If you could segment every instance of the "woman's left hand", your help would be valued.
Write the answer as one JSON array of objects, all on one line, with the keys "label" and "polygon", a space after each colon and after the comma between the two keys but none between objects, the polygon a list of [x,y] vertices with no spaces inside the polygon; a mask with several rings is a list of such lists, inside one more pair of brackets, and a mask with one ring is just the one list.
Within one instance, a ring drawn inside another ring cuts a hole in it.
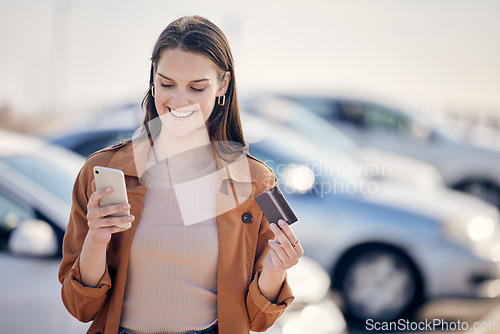
[{"label": "woman's left hand", "polygon": [[290,226],[285,221],[280,219],[277,224],[271,223],[271,229],[276,236],[276,240],[270,239],[268,242],[271,248],[264,260],[263,266],[267,270],[274,272],[283,272],[287,269],[297,264],[300,258],[305,253],[298,239],[293,232]]}]

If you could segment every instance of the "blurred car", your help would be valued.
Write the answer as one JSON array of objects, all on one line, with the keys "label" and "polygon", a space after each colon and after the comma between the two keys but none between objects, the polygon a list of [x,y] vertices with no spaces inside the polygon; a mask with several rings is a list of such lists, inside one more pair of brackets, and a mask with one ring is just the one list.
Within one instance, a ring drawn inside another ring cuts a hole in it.
[{"label": "blurred car", "polygon": [[[245,135],[250,144],[250,153],[268,164],[275,171],[281,188],[299,218],[294,228],[308,256],[319,262],[330,275],[333,287],[341,292],[347,313],[356,319],[394,319],[412,311],[423,301],[443,297],[470,297],[493,296],[499,293],[494,288],[500,281],[500,257],[499,216],[496,208],[480,200],[462,193],[442,188],[427,192],[420,192],[388,182],[366,179],[356,171],[356,161],[339,151],[328,150],[286,126],[266,121],[252,114],[244,113],[242,122]],[[88,136],[87,141],[92,142],[92,137]]]},{"label": "blurred car", "polygon": [[11,132],[0,131],[0,297],[0,328],[2,333],[29,333],[42,331],[49,333],[84,333],[89,326],[76,321],[66,310],[61,299],[61,287],[57,277],[60,260],[62,240],[69,215],[72,189],[75,178],[84,161],[82,157],[73,153],[37,140]]},{"label": "blurred car", "polygon": [[424,190],[430,190],[444,186],[444,182],[438,170],[432,165],[426,162],[403,155],[372,148],[363,148],[356,143],[330,123],[326,121],[310,109],[298,103],[271,95],[260,94],[246,97],[241,104],[246,112],[250,112],[277,124],[285,125],[315,141],[315,144],[333,152],[336,156],[343,155],[348,155],[360,172],[367,176],[382,178],[386,181],[393,181]]},{"label": "blurred car", "polygon": [[478,147],[471,144],[460,142],[455,136],[434,127],[424,119],[399,109],[386,107],[380,104],[354,99],[346,99],[327,96],[283,95],[282,96],[309,108],[325,119],[329,121],[339,129],[362,146],[372,147],[410,156],[426,161],[436,166],[444,179],[446,185],[452,188],[463,191],[483,199],[500,208],[500,153],[496,151]]},{"label": "blurred car", "polygon": [[293,225],[295,232],[300,239],[307,255],[322,264],[331,275],[333,287],[342,293],[346,313],[355,319],[364,321],[368,319],[392,320],[408,314],[424,301],[443,297],[481,297],[496,296],[500,291],[496,288],[500,282],[500,237],[499,212],[495,207],[477,198],[445,188],[430,192],[416,192],[410,188],[387,182],[364,179],[357,174],[342,168],[335,168],[338,163],[347,167],[349,163],[344,157],[331,156],[332,151],[325,151],[287,127],[269,123],[247,114],[243,121],[245,133],[256,132],[259,139],[250,144],[250,153],[268,164],[276,173],[280,187],[299,218],[299,222]]},{"label": "blurred car", "polygon": [[69,133],[75,133],[89,130],[98,131],[106,130],[134,128],[141,124],[144,114],[139,104],[135,103],[127,103],[109,108],[90,110],[83,113],[67,113],[62,115],[53,121],[43,125],[36,129],[35,135],[47,139],[62,136]]},{"label": "blurred car", "polygon": [[121,129],[117,129],[87,130],[79,132],[75,132],[55,137],[50,140],[53,144],[61,146],[81,155],[87,157],[93,153],[101,149],[112,145],[123,140],[131,138],[134,132],[134,129],[126,128]]},{"label": "blurred car", "polygon": [[[84,162],[81,156],[40,140],[10,132],[0,130],[0,271],[0,328],[2,333],[31,333],[35,332],[52,333],[84,333],[89,326],[74,319],[65,309],[61,299],[61,287],[57,278],[60,261],[62,240],[70,211],[72,187],[77,174]],[[304,333],[306,328],[315,328],[319,331],[307,330],[311,333],[326,333],[343,334],[347,332],[345,319],[329,293],[330,279],[325,270],[312,260],[305,257],[287,275],[296,297],[293,304],[269,331],[269,333]]]}]

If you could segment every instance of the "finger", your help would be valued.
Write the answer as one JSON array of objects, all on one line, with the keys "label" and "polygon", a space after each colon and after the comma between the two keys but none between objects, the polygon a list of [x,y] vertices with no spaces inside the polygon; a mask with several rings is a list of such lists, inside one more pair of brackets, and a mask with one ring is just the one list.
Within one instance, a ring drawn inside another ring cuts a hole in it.
[{"label": "finger", "polygon": [[295,235],[291,228],[291,226],[281,219],[279,219],[278,222],[278,224],[282,231],[286,236],[291,243],[292,244],[294,244],[298,239]]},{"label": "finger", "polygon": [[274,249],[274,251],[281,261],[283,263],[287,262],[290,257],[289,256],[282,246],[275,240],[270,239],[268,242],[268,243],[273,251]]},{"label": "finger", "polygon": [[104,206],[105,207],[96,206],[98,207],[91,207],[89,206],[87,214],[87,220],[99,219],[105,217],[110,216],[110,215],[122,212],[129,210],[131,208],[130,204],[126,203],[120,203],[120,204]]},{"label": "finger", "polygon": [[130,228],[126,228],[115,226],[111,226],[109,227],[104,227],[97,230],[91,230],[90,233],[97,237],[105,236],[107,235],[125,231],[129,229]]},{"label": "finger", "polygon": [[100,189],[92,193],[91,197],[89,199],[87,207],[90,209],[91,208],[95,208],[99,206],[99,200],[108,195],[112,192],[112,188],[110,187],[106,187],[101,189]]},{"label": "finger", "polygon": [[90,229],[103,229],[111,227],[116,227],[116,225],[132,222],[136,219],[133,215],[128,215],[130,216],[116,217],[111,217],[103,218],[99,219],[89,220],[88,224]]},{"label": "finger", "polygon": [[131,215],[127,216],[119,217],[114,217],[106,218],[106,222],[111,226],[113,226],[130,223],[134,221],[135,220],[135,216]]},{"label": "finger", "polygon": [[277,239],[281,245],[281,246],[287,253],[289,257],[292,257],[295,252],[290,240],[287,237],[281,229],[275,224],[271,224],[271,228]]},{"label": "finger", "polygon": [[295,252],[298,254],[299,258],[303,256],[304,254],[304,250],[301,245],[299,241],[299,244],[298,242],[295,248]]},{"label": "finger", "polygon": [[[293,249],[299,256],[300,257],[302,256],[304,252],[299,242],[299,240],[295,235],[290,225],[285,222],[285,221],[280,219],[278,222],[280,227],[281,228],[283,233],[287,236],[287,238],[291,244]],[[295,243],[295,248],[294,246]]]},{"label": "finger", "polygon": [[127,230],[131,228],[126,227],[122,227],[114,226],[109,228],[110,229],[110,233],[112,234],[126,231]]},{"label": "finger", "polygon": [[126,203],[120,203],[120,204],[104,206],[99,208],[99,214],[103,217],[122,212],[130,209],[130,204]]}]

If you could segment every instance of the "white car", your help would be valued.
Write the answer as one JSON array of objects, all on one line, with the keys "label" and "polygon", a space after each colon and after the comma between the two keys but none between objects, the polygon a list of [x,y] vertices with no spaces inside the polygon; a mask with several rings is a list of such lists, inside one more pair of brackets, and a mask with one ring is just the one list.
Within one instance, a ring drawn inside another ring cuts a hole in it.
[{"label": "white car", "polygon": [[61,244],[70,210],[72,187],[77,174],[84,161],[82,157],[57,147],[48,145],[40,141],[10,132],[0,131],[0,246],[0,325],[2,333],[31,333],[35,332],[54,333],[85,333],[88,325],[77,322],[66,310],[61,299],[61,287],[57,275],[60,262]]},{"label": "white car", "polygon": [[[61,286],[58,279],[62,240],[69,216],[72,187],[77,174],[84,162],[82,157],[69,151],[36,139],[0,130],[0,333],[26,334],[35,332],[61,334],[85,333],[89,326],[74,319],[66,310],[61,299]],[[296,297],[291,306],[269,331],[274,334],[304,333],[303,329],[308,328],[309,333],[327,333],[342,334],[347,332],[347,326],[342,314],[328,292],[330,284],[329,276],[322,267],[310,259],[304,257],[288,274],[289,280]]]}]

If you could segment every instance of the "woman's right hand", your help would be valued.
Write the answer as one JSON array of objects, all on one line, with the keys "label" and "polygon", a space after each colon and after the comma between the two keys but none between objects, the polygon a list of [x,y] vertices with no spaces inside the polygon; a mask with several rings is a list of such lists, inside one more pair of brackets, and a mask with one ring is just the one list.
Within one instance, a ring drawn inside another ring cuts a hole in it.
[{"label": "woman's right hand", "polygon": [[106,244],[110,241],[112,233],[122,232],[128,229],[128,228],[119,227],[115,225],[133,222],[135,218],[133,215],[118,217],[111,217],[109,215],[130,209],[130,204],[126,203],[101,207],[99,205],[100,200],[104,197],[112,193],[112,189],[108,188],[103,188],[96,191],[95,180],[92,180],[92,194],[88,201],[87,210],[87,219],[89,230],[86,238],[92,238],[92,243]]}]

